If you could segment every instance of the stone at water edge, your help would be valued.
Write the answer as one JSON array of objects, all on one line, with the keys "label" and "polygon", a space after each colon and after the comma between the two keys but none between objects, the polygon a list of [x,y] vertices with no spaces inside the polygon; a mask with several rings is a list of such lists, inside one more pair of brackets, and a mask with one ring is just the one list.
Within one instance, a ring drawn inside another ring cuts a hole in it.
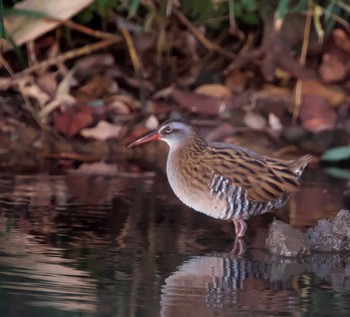
[{"label": "stone at water edge", "polygon": [[317,225],[315,228],[311,228],[307,231],[306,235],[311,244],[313,250],[317,251],[326,252],[341,252],[350,251],[350,211],[345,209],[341,209],[338,213],[335,218],[329,220],[325,219],[319,220]]},{"label": "stone at water edge", "polygon": [[295,257],[301,255],[309,255],[311,252],[311,246],[307,240],[304,234],[298,229],[296,229],[289,225],[278,220],[274,220],[270,227],[269,235],[266,241],[266,247],[270,253],[282,256],[291,257]]}]

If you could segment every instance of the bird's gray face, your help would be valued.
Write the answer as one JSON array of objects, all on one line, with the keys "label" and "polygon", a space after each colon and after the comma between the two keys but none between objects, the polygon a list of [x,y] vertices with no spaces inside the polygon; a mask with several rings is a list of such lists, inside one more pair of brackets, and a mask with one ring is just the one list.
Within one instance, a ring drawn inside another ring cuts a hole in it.
[{"label": "bird's gray face", "polygon": [[128,145],[128,148],[142,144],[150,141],[159,140],[166,142],[170,147],[172,149],[176,148],[182,145],[185,141],[189,139],[193,133],[193,131],[190,126],[182,122],[176,121],[172,121],[162,125],[156,130],[143,137],[142,137]]},{"label": "bird's gray face", "polygon": [[181,122],[170,122],[165,124],[158,129],[159,139],[165,142],[172,148],[176,148],[177,146],[181,146],[185,141],[189,139],[192,133],[191,127]]}]

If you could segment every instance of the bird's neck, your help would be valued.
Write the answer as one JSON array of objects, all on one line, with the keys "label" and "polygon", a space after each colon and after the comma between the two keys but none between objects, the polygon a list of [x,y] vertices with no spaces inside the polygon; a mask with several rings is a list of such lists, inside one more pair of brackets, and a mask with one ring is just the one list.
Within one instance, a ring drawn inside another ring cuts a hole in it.
[{"label": "bird's neck", "polygon": [[181,164],[187,164],[185,163],[191,160],[194,160],[204,152],[208,145],[207,142],[199,135],[195,134],[190,136],[190,137],[179,144],[171,146],[169,153],[169,158],[175,163],[176,161]]}]

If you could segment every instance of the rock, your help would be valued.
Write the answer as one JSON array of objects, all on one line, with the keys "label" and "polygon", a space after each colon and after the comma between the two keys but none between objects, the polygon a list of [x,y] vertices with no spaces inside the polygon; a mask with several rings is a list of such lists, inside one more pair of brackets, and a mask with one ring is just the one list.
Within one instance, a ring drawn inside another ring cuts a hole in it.
[{"label": "rock", "polygon": [[280,221],[275,220],[271,225],[268,237],[266,241],[266,247],[270,253],[282,256],[291,257],[295,257],[301,255],[308,255],[311,251],[311,247],[307,240],[305,236],[299,229],[295,229],[291,226]]},{"label": "rock", "polygon": [[313,250],[317,251],[326,252],[335,252],[350,251],[350,211],[343,209],[338,213],[334,219],[329,220],[323,219],[319,220],[317,226],[308,230],[306,235],[311,244]]}]

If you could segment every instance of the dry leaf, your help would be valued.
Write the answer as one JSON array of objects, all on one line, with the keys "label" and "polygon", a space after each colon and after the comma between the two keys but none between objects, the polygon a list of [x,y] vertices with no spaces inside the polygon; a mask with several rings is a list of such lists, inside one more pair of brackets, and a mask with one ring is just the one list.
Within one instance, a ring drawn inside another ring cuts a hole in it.
[{"label": "dry leaf", "polygon": [[302,95],[313,94],[318,95],[328,100],[333,106],[337,106],[344,101],[345,97],[345,93],[340,90],[332,87],[326,86],[317,81],[313,80],[303,80],[301,84],[301,91]]},{"label": "dry leaf", "polygon": [[197,87],[194,91],[194,92],[199,94],[221,98],[228,98],[231,96],[231,92],[226,86],[219,84],[207,84]]},{"label": "dry leaf", "polygon": [[41,74],[40,74],[36,81],[40,89],[52,97],[55,95],[57,87],[57,81],[55,76],[54,73],[50,72],[46,72]]},{"label": "dry leaf", "polygon": [[304,96],[303,103],[300,110],[300,118],[302,121],[305,128],[311,132],[318,133],[324,130],[328,130],[333,128],[336,120],[336,114],[333,107],[330,104],[324,97],[314,94],[306,94]]},{"label": "dry leaf", "polygon": [[[5,18],[4,20],[6,27],[6,32],[9,38],[18,46],[33,40],[51,30],[55,28],[59,25],[59,22],[54,22],[47,19],[38,19],[40,18],[33,19],[32,17],[23,15],[13,15]],[[48,0],[26,0],[16,3],[15,8],[21,10],[27,10],[39,12],[60,20],[66,20],[78,13],[84,8],[91,4],[94,0],[77,0],[73,1],[69,0],[58,0],[52,1],[48,4]],[[8,42],[3,40],[3,49],[9,49],[13,46]]]},{"label": "dry leaf", "polygon": [[225,111],[227,107],[227,103],[220,98],[195,93],[187,92],[182,91],[175,88],[172,93],[172,98],[178,103],[180,107],[184,108],[192,112],[207,115],[216,115]]},{"label": "dry leaf", "polygon": [[257,130],[263,130],[266,128],[267,124],[267,122],[265,118],[261,115],[251,111],[248,111],[244,116],[243,121],[246,126],[252,129]]},{"label": "dry leaf", "polygon": [[112,86],[110,80],[106,80],[108,79],[99,75],[94,75],[96,76],[91,77],[87,83],[79,88],[76,94],[76,97],[79,103],[88,103],[91,101],[102,98],[106,95],[110,94],[111,91],[108,89]]},{"label": "dry leaf", "polygon": [[283,126],[279,117],[278,117],[273,113],[269,113],[268,122],[269,122],[269,126],[273,131],[280,132],[283,130]]},{"label": "dry leaf", "polygon": [[145,127],[150,130],[154,130],[159,126],[159,122],[156,116],[154,115],[150,115],[145,122]]},{"label": "dry leaf", "polygon": [[33,78],[29,76],[27,76],[18,80],[17,79],[18,88],[19,92],[23,95],[34,99],[37,101],[41,108],[43,108],[51,98],[48,94],[41,90],[39,86],[35,84]]},{"label": "dry leaf", "polygon": [[329,54],[327,53],[323,55],[322,60],[322,64],[320,65],[319,72],[321,77],[324,82],[329,83],[335,82],[337,81],[341,81],[345,79],[346,71],[345,64],[340,60],[336,54]]},{"label": "dry leaf", "polygon": [[118,138],[121,130],[122,126],[109,123],[109,122],[104,121],[100,121],[94,128],[86,128],[82,130],[81,130],[80,134],[85,137],[88,138],[92,138],[103,141],[112,138]]},{"label": "dry leaf", "polygon": [[250,78],[252,78],[253,74],[252,72],[243,72],[237,68],[230,70],[230,71],[226,77],[225,84],[230,91],[237,92],[243,92],[246,87],[247,83]]},{"label": "dry leaf", "polygon": [[350,53],[350,36],[342,29],[336,29],[333,31],[333,35],[335,42],[339,48],[340,48],[349,53]]},{"label": "dry leaf", "polygon": [[100,73],[104,70],[108,69],[114,66],[115,65],[115,61],[113,55],[109,53],[105,53],[103,54],[97,54],[90,56],[85,57],[80,59],[74,66],[75,72],[77,76],[80,80],[82,80],[93,75]]},{"label": "dry leaf", "polygon": [[88,106],[80,106],[76,105],[71,107],[56,115],[55,120],[55,126],[56,130],[68,137],[72,137],[76,135],[84,128],[92,124],[94,120],[93,115],[93,109]]}]

